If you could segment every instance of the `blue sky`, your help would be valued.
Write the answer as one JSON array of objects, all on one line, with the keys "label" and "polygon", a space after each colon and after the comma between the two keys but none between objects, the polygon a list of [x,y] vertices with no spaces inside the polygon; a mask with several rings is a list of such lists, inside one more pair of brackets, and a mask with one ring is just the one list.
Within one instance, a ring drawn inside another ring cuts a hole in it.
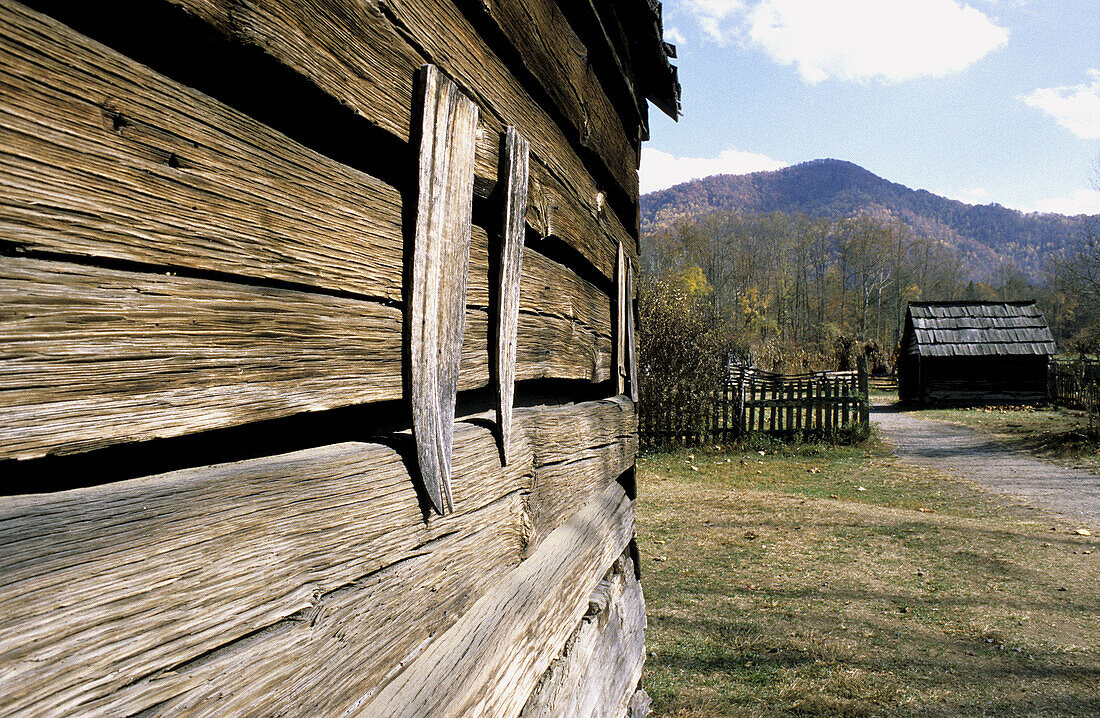
[{"label": "blue sky", "polygon": [[678,123],[652,111],[651,140],[643,150],[641,176],[643,193],[710,174],[750,172],[827,157],[852,161],[889,180],[975,204],[997,203],[1025,211],[1100,213],[1100,0],[664,0],[665,38],[678,49],[677,65],[683,90],[683,115]]}]

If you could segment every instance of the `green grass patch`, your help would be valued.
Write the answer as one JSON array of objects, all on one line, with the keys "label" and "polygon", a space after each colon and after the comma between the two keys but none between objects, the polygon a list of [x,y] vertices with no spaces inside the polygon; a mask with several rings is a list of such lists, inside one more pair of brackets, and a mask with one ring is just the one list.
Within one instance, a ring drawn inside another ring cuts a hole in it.
[{"label": "green grass patch", "polygon": [[852,716],[1027,715],[1091,716],[1100,714],[1100,602],[1094,588],[1100,576],[1100,560],[1091,537],[1074,536],[1071,525],[999,502],[996,497],[934,472],[902,465],[874,442],[862,446],[782,445],[641,455],[638,462],[638,536],[649,615],[645,683],[659,716]]}]

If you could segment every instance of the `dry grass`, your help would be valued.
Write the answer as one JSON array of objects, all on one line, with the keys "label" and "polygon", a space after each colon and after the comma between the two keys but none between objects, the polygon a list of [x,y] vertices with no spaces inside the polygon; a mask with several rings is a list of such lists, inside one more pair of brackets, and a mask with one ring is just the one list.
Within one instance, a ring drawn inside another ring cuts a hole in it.
[{"label": "dry grass", "polygon": [[969,715],[1100,716],[1100,557],[1093,538],[1074,535],[1070,525],[998,502],[995,497],[944,476],[900,465],[877,449],[812,446],[778,451],[644,455],[639,461],[638,532],[649,612],[645,682],[659,716],[942,716]]}]

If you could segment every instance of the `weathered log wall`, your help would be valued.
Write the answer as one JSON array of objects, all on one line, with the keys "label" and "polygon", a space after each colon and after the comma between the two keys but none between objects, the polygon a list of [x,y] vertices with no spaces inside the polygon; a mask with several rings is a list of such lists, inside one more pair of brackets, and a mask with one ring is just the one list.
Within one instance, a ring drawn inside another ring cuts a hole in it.
[{"label": "weathered log wall", "polygon": [[[644,605],[631,552],[637,424],[633,394],[633,267],[637,266],[637,157],[646,122],[645,48],[665,58],[658,38],[626,40],[618,20],[586,3],[407,0],[386,1],[112,0],[92,7],[52,0],[0,2],[0,333],[0,525],[0,715],[641,716]],[[643,23],[654,11],[638,3]]]}]

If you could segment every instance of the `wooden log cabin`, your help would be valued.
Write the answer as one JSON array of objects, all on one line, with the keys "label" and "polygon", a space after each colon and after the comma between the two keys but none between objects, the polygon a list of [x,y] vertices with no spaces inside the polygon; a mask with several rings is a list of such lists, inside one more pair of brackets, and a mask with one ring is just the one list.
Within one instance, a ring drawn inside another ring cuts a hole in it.
[{"label": "wooden log cabin", "polygon": [[1043,402],[1047,400],[1048,363],[1055,350],[1053,335],[1034,301],[1000,302],[956,301],[952,302],[913,302],[908,305],[900,346],[898,373],[900,399],[908,402],[953,405],[966,405]]},{"label": "wooden log cabin", "polygon": [[0,0],[0,388],[0,716],[641,716],[648,710],[640,685],[645,617],[632,524],[637,430],[633,327],[639,223],[637,165],[651,103],[675,117],[679,89],[654,0],[112,0]]}]

